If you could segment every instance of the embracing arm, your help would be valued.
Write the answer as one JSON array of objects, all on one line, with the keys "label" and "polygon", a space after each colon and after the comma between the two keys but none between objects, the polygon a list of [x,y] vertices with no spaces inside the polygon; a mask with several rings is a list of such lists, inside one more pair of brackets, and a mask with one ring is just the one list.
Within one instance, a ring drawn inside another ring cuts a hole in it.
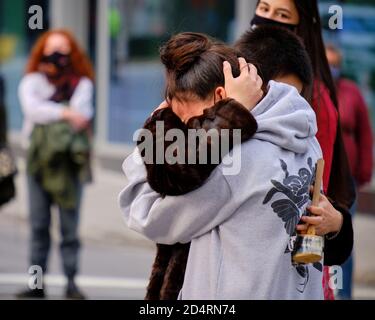
[{"label": "embracing arm", "polygon": [[338,210],[342,215],[342,225],[340,230],[337,234],[331,233],[326,236],[324,252],[324,263],[326,266],[341,265],[349,258],[352,252],[354,240],[352,221],[351,215],[349,211],[335,204],[333,204],[336,210]]},{"label": "embracing arm", "polygon": [[[207,167],[193,167],[189,165],[184,167],[175,166],[161,165],[155,174],[149,172],[157,167],[152,164],[145,166],[137,148],[134,153],[124,161],[124,170],[129,180],[129,185],[120,193],[120,204],[128,226],[156,242],[167,244],[182,243],[187,242],[208,232],[222,223],[234,213],[240,204],[233,202],[230,185],[219,168]],[[262,83],[254,68],[244,68],[248,65],[244,59],[240,59],[241,76],[235,79],[228,64],[224,65],[225,82],[228,96],[234,98],[250,109],[259,101],[262,95]],[[249,111],[232,99],[225,102],[231,101],[228,105],[236,105],[228,118],[226,106],[219,108],[219,117],[211,117],[209,109],[207,118],[193,119],[190,125],[205,129],[216,128],[226,128],[233,118],[240,122],[242,142],[249,138],[256,132],[256,123]],[[155,118],[146,123],[145,129],[155,130],[155,119],[163,120],[163,116],[172,116],[171,110],[161,110],[155,113]],[[186,186],[194,188],[200,185],[200,188],[187,194],[172,197],[168,196],[162,197],[160,193],[165,195],[169,192],[177,192],[173,189],[173,185],[180,185],[181,189],[177,191],[181,194],[189,191]],[[173,175],[173,168],[177,168],[177,174],[184,173],[180,177]],[[150,181],[157,192],[153,190],[147,181],[151,177]],[[178,127],[186,128],[174,118]],[[183,179],[190,179],[190,185]],[[173,179],[177,179],[177,184],[175,184]],[[164,186],[170,187],[167,191]],[[156,141],[154,135],[152,141]],[[204,168],[203,175],[201,169]],[[194,176],[195,172],[199,176]],[[157,179],[153,180],[156,175]]]},{"label": "embracing arm", "polygon": [[[145,130],[152,134],[152,144],[153,158],[150,164],[146,159],[145,164],[147,172],[147,179],[151,187],[156,191],[162,195],[182,195],[199,188],[206,180],[219,163],[211,158],[211,155],[215,155],[220,156],[220,160],[226,154],[220,149],[223,144],[222,141],[226,142],[224,135],[229,135],[226,137],[229,144],[229,150],[224,150],[229,152],[233,147],[234,142],[244,142],[250,139],[255,133],[257,129],[257,125],[256,121],[250,112],[239,103],[232,99],[224,99],[215,104],[213,107],[205,109],[203,115],[191,118],[186,125],[183,123],[170,107],[165,108],[155,111],[151,117],[147,120],[144,126]],[[175,142],[170,139],[164,139],[162,146],[163,150],[158,150],[157,135],[157,122],[162,122],[164,126],[163,135],[171,129],[178,129],[183,135],[182,148],[184,148],[183,159],[179,159],[178,163],[171,163],[167,151]],[[212,132],[217,132],[218,139],[210,138],[206,139],[203,145],[199,144],[191,143],[188,138],[188,130],[195,132],[202,129],[209,137]],[[156,152],[163,152],[165,163],[157,164],[156,159]],[[206,151],[207,157],[205,163],[199,163],[200,151]],[[240,141],[234,141],[234,129],[240,130]],[[192,152],[195,156],[197,163],[189,163],[189,156]],[[145,151],[143,147],[144,142],[139,143],[141,154],[144,155]],[[145,144],[146,148],[151,146]]]},{"label": "embracing arm", "polygon": [[232,201],[232,191],[220,168],[217,168],[206,182],[197,190],[181,196],[167,196],[164,198],[159,194],[153,190],[147,182],[147,174],[141,157],[137,149],[125,161],[123,166],[125,174],[130,182],[127,186],[120,194],[119,201],[127,226],[132,229],[142,234],[151,240],[158,243],[165,244],[185,243],[208,232],[224,222],[227,219],[236,211],[238,205]]},{"label": "embracing arm", "polygon": [[234,141],[233,140],[234,129],[241,130],[241,141],[242,143],[250,139],[256,132],[258,127],[255,119],[251,113],[242,104],[231,98],[227,98],[218,102],[212,107],[204,110],[203,115],[195,117],[189,120],[187,124],[188,128],[197,130],[202,129],[206,131],[213,130],[217,130],[220,134],[220,130],[228,129],[229,131],[230,142]]}]

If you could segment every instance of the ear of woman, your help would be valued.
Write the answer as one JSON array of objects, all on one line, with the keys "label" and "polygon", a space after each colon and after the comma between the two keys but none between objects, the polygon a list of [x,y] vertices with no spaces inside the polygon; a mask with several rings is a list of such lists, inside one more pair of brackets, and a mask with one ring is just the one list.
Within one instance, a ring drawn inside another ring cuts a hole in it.
[{"label": "ear of woman", "polygon": [[220,86],[216,88],[215,92],[215,96],[214,103],[215,103],[222,100],[227,98],[227,94],[225,88],[221,86]]}]

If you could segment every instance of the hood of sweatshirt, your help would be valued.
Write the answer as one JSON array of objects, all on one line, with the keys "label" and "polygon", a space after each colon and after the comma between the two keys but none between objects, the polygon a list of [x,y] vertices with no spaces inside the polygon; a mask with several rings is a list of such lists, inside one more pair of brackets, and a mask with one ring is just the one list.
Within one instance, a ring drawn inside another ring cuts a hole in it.
[{"label": "hood of sweatshirt", "polygon": [[307,101],[300,95],[295,87],[282,83],[274,81],[270,81],[269,86],[269,90],[267,94],[264,98],[251,112],[256,119],[258,124],[258,130],[254,137],[259,140],[267,141],[276,145],[284,149],[289,150],[295,153],[306,153],[308,146],[307,140],[316,135],[317,131],[317,125],[315,113]]}]

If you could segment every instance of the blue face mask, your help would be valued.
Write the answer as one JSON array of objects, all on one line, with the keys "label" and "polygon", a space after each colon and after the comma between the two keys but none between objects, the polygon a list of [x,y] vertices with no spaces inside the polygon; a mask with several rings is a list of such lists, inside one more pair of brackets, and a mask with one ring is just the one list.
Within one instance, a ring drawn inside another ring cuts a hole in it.
[{"label": "blue face mask", "polygon": [[340,67],[330,66],[331,73],[334,80],[336,81],[340,79],[341,77],[341,69]]}]

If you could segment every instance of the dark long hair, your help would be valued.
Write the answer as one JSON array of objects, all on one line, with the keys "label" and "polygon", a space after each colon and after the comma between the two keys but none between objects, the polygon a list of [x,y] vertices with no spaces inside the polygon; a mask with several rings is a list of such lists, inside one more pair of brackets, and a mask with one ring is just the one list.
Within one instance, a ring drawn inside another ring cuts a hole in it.
[{"label": "dark long hair", "polygon": [[326,55],[324,43],[322,35],[322,25],[317,0],[294,0],[296,6],[300,17],[300,22],[296,30],[297,35],[301,37],[304,43],[312,64],[315,79],[322,82],[328,90],[332,101],[337,109],[338,103],[334,82],[331,73]]},{"label": "dark long hair", "polygon": [[[314,75],[318,85],[324,84],[328,90],[331,100],[338,110],[338,101],[335,87],[326,55],[322,34],[322,27],[317,0],[294,0],[296,6],[300,16],[300,22],[297,28],[297,33],[303,40],[310,57],[312,64]],[[337,130],[333,156],[332,165],[327,194],[336,204],[336,208],[349,209],[352,205],[355,199],[355,189],[352,176],[351,176],[349,164],[343,141],[341,127],[340,119],[338,119]],[[317,104],[314,108],[319,112],[321,97],[318,96]],[[316,92],[321,92],[320,87]]]}]

